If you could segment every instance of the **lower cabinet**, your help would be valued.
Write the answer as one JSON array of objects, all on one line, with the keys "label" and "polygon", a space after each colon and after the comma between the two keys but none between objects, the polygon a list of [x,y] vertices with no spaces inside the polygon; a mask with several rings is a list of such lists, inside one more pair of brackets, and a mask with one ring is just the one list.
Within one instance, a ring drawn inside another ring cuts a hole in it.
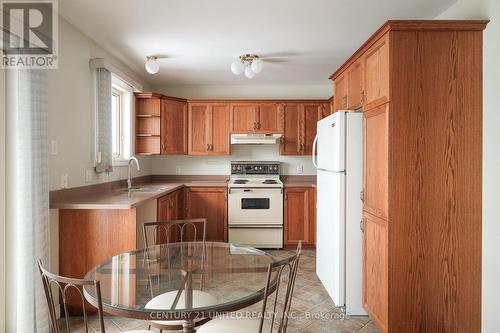
[{"label": "lower cabinet", "polygon": [[206,241],[216,241],[227,242],[227,187],[191,187],[186,189],[186,204],[186,219],[205,218],[207,219]]},{"label": "lower cabinet", "polygon": [[[157,221],[161,222],[175,220],[179,220],[184,218],[184,190],[180,189],[159,198],[157,202]],[[169,228],[169,242],[175,242],[180,240],[180,233],[178,228]],[[163,243],[167,241],[166,236],[165,230],[159,229],[157,234],[157,238],[159,243]]]},{"label": "lower cabinet", "polygon": [[370,316],[375,323],[383,332],[387,332],[388,326],[388,230],[387,221],[364,211],[363,218],[363,303]]},{"label": "lower cabinet", "polygon": [[316,222],[316,192],[315,188],[307,187],[285,187],[284,214],[284,245],[296,245],[301,240],[303,245],[315,246]]}]

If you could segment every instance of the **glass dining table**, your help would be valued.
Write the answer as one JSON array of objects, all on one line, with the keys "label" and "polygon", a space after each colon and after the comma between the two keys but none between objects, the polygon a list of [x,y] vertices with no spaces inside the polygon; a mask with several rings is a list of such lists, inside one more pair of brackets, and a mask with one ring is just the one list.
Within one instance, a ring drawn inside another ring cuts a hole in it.
[{"label": "glass dining table", "polygon": [[[158,245],[117,255],[96,266],[86,274],[85,279],[99,281],[103,308],[106,313],[123,317],[147,320],[151,322],[181,320],[184,333],[193,332],[196,321],[245,308],[262,300],[268,276],[268,265],[277,260],[270,255],[254,248],[227,243],[215,242],[185,242]],[[94,287],[90,286],[84,288],[84,296],[93,306],[97,306],[98,295]],[[271,273],[270,286],[273,290],[276,286],[276,275]],[[200,295],[206,295],[200,302]]]}]

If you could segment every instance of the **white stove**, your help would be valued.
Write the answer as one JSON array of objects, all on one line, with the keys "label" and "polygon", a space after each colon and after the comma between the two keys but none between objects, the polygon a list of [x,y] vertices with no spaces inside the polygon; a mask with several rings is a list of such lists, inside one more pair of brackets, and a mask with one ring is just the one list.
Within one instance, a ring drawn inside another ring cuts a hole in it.
[{"label": "white stove", "polygon": [[231,164],[231,174],[228,185],[229,188],[241,188],[245,187],[256,188],[282,188],[283,184],[280,179],[279,173],[280,171],[280,162],[265,162],[243,161],[233,161]]},{"label": "white stove", "polygon": [[228,232],[229,242],[263,248],[283,248],[283,184],[279,178],[280,162],[232,161],[231,166],[231,174],[228,184]]}]

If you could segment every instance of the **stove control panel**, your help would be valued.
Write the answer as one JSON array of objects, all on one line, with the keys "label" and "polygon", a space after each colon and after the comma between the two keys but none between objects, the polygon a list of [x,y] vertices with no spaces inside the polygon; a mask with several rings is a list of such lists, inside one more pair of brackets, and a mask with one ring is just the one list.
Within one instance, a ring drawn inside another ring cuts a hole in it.
[{"label": "stove control panel", "polygon": [[280,163],[278,162],[231,162],[231,175],[279,175],[280,167]]}]

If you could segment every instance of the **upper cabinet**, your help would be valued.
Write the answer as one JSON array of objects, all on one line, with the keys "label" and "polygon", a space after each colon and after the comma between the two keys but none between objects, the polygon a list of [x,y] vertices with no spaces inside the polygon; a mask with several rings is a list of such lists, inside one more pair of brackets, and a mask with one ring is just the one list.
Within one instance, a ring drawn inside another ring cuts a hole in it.
[{"label": "upper cabinet", "polygon": [[281,155],[300,155],[301,150],[300,143],[300,138],[299,134],[300,130],[300,123],[299,125],[300,113],[301,113],[299,104],[292,103],[288,104],[288,103],[280,106],[281,117],[281,130],[283,134],[281,142]]},{"label": "upper cabinet", "polygon": [[240,103],[236,104],[231,104],[231,132],[236,133],[244,133],[253,132],[257,130],[258,118],[258,107],[256,104],[246,103]]},{"label": "upper cabinet", "polygon": [[231,104],[231,133],[276,133],[279,129],[279,120],[278,103],[247,103],[243,102],[241,103],[235,103]]},{"label": "upper cabinet", "polygon": [[187,154],[187,102],[181,99],[166,97],[156,93],[135,93],[136,102],[135,115],[135,154],[142,155],[165,154]]},{"label": "upper cabinet", "polygon": [[161,95],[153,93],[136,93],[135,124],[135,153],[139,155],[145,155],[160,154],[160,136],[161,132],[160,128],[161,120]]},{"label": "upper cabinet", "polygon": [[258,104],[258,115],[257,128],[257,132],[266,133],[275,133],[279,132],[279,104],[271,102],[264,102]]},{"label": "upper cabinet", "polygon": [[169,97],[154,93],[136,93],[136,145],[135,153],[141,155],[230,155],[230,133],[282,134],[281,153],[285,155],[311,155],[314,138],[316,134],[316,125],[317,121],[331,114],[333,99],[329,100],[293,101],[264,100],[260,101],[188,101],[173,97]]},{"label": "upper cabinet", "polygon": [[188,151],[189,155],[230,155],[229,136],[229,104],[225,103],[190,103],[188,117]]},{"label": "upper cabinet", "polygon": [[347,109],[347,83],[346,74],[344,73],[335,79],[334,84],[334,92],[335,96],[334,101],[334,111]]},{"label": "upper cabinet", "polygon": [[333,100],[334,100],[333,96],[332,96],[327,103],[324,103],[320,105],[319,112],[319,119],[322,119],[328,116],[332,113],[333,107]]},{"label": "upper cabinet", "polygon": [[372,108],[389,101],[389,38],[387,33],[377,41],[373,46],[368,49],[363,58],[364,66],[364,80],[365,110]]},{"label": "upper cabinet", "polygon": [[281,146],[281,155],[312,155],[312,146],[316,133],[316,129],[317,123],[321,116],[323,110],[328,107],[328,103],[322,102],[306,102],[302,103],[285,103],[281,105],[280,110],[281,128],[280,130],[283,134]]},{"label": "upper cabinet", "polygon": [[187,103],[185,102],[168,98],[162,98],[161,117],[161,154],[187,154]]},{"label": "upper cabinet", "polygon": [[364,100],[363,77],[364,76],[363,69],[363,63],[362,58],[352,65],[346,70],[347,74],[347,110],[355,110],[361,108],[363,105]]}]

